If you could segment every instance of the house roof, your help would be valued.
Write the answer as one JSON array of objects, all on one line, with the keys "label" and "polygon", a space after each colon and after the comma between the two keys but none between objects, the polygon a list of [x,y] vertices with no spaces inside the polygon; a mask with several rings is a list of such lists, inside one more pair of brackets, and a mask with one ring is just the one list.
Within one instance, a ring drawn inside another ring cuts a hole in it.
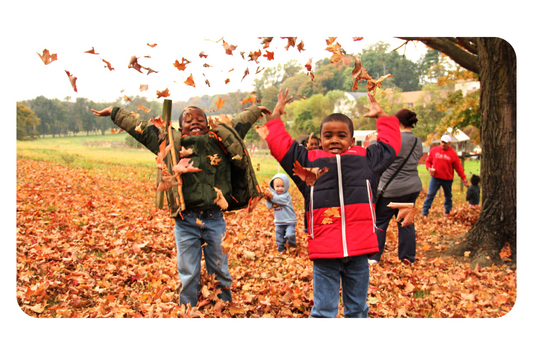
[{"label": "house roof", "polygon": [[[456,143],[470,140],[470,137],[464,133],[464,132],[457,128],[455,129],[455,133],[456,134],[452,135],[451,134],[452,130],[452,129],[450,126],[447,130],[447,134],[451,135],[451,137],[451,141],[452,143]],[[435,140],[431,143],[439,143],[440,141],[440,137],[438,140]]]},{"label": "house roof", "polygon": [[375,130],[354,130],[354,138],[357,140],[364,140],[368,134],[374,133],[377,131]]}]

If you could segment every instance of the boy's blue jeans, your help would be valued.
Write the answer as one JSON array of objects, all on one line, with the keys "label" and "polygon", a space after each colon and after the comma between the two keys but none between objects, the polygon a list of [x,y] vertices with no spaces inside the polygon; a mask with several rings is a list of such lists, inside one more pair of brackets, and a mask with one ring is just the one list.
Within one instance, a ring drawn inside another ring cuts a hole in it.
[{"label": "boy's blue jeans", "polygon": [[[232,281],[228,266],[228,254],[223,254],[221,243],[226,231],[226,224],[221,209],[211,209],[213,210],[193,211],[186,210],[182,212],[183,220],[178,216],[175,220],[175,237],[177,249],[178,272],[182,285],[179,297],[179,304],[185,304],[190,303],[192,307],[197,304],[200,285],[202,250],[202,245],[206,243],[203,249],[206,271],[211,274],[215,274],[219,283],[217,287],[223,292],[217,296],[224,301],[233,301],[230,288]],[[201,221],[202,225],[197,224],[197,219]]]},{"label": "boy's blue jeans", "polygon": [[428,214],[436,194],[441,187],[443,188],[445,199],[444,204],[445,210],[445,214],[450,213],[453,205],[452,198],[452,188],[453,180],[445,180],[433,177],[431,177],[428,189],[428,193],[424,202],[422,210],[423,216]]},{"label": "boy's blue jeans", "polygon": [[286,250],[285,244],[289,243],[288,244],[293,247],[296,246],[295,227],[294,223],[289,225],[275,225],[276,242],[280,253]]},{"label": "boy's blue jeans", "polygon": [[342,281],[342,293],[344,308],[344,314],[346,318],[367,318],[369,309],[366,302],[369,283],[369,274],[368,257],[366,254],[352,257],[329,259],[313,259],[313,287],[314,305],[311,311],[311,318],[335,318],[338,312],[339,294],[340,286]]}]

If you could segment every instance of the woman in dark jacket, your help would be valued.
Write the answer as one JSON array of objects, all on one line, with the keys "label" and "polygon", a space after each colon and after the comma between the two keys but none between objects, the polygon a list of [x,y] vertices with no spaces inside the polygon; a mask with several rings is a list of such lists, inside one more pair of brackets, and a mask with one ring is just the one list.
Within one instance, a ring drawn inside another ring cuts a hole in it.
[{"label": "woman in dark jacket", "polygon": [[[386,188],[376,205],[376,221],[379,252],[375,255],[369,258],[369,263],[374,264],[379,261],[383,252],[385,245],[387,228],[392,217],[396,217],[398,213],[398,209],[393,209],[387,206],[390,202],[411,203],[415,202],[422,188],[422,184],[417,171],[418,162],[423,153],[421,140],[416,137],[411,131],[418,120],[415,113],[406,109],[402,109],[395,113],[400,123],[401,141],[401,149],[395,160],[382,175],[379,184],[379,191],[384,187],[407,157],[414,145],[414,149],[405,164]],[[399,236],[398,237],[398,258],[405,262],[413,263],[415,259],[416,249],[416,240],[415,225],[413,224],[403,227],[398,223]]]}]

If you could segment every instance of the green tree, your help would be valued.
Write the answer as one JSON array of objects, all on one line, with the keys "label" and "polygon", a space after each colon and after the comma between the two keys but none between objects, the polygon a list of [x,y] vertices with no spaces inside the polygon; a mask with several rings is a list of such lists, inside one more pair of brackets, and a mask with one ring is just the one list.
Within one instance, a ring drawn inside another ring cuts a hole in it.
[{"label": "green tree", "polygon": [[30,110],[27,106],[21,103],[17,102],[17,140],[32,140],[38,138],[39,132],[34,128],[40,124],[40,119],[36,116],[34,112]]}]

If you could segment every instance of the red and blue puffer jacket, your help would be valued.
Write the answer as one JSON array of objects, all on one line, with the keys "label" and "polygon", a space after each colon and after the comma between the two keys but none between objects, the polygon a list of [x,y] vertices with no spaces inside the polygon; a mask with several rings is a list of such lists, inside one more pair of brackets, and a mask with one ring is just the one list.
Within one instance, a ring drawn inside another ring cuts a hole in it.
[{"label": "red and blue puffer jacket", "polygon": [[[318,149],[309,151],[289,136],[280,118],[266,123],[268,134],[266,140],[272,154],[295,183],[305,198],[305,208],[308,224],[308,249],[310,259],[325,258],[339,258],[367,254],[371,256],[379,251],[376,233],[375,221],[374,198],[381,175],[395,159],[401,147],[401,138],[398,119],[392,115],[377,119],[378,143],[365,148],[354,146],[338,156]],[[293,172],[294,164],[297,160],[303,167],[310,168],[317,167],[330,169],[326,173],[319,177],[314,186],[308,186]]]}]

